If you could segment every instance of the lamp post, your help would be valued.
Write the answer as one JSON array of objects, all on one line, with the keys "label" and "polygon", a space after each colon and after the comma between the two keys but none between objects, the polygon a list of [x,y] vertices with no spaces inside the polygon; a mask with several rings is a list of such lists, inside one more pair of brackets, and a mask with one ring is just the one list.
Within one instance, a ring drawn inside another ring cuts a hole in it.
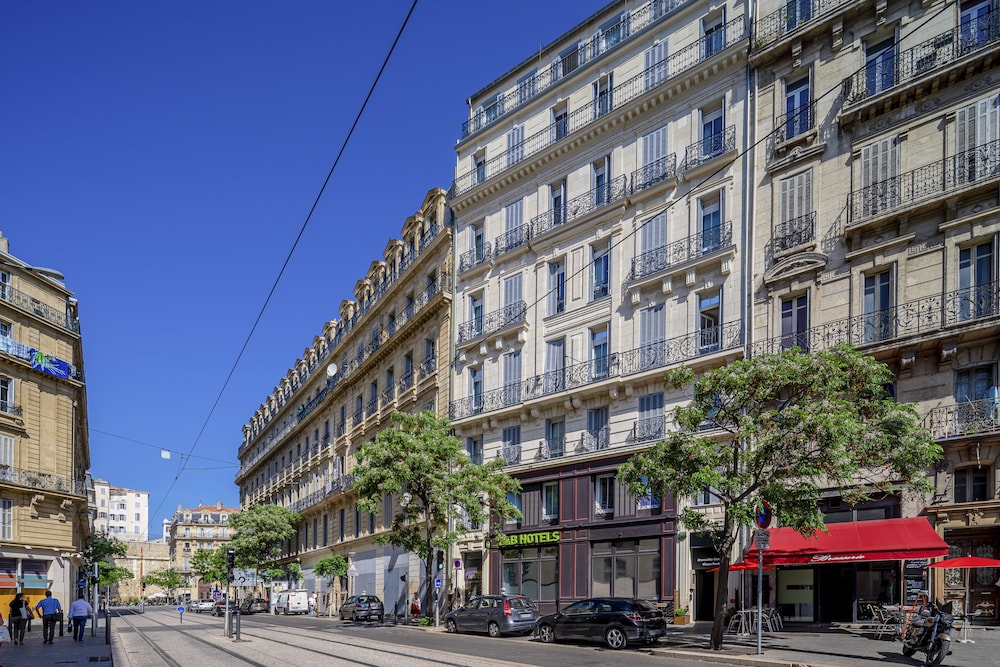
[{"label": "lamp post", "polygon": [[65,276],[57,270],[51,268],[34,266],[25,264],[21,264],[0,260],[0,267],[5,267],[17,269],[36,274],[45,277],[61,281],[65,280]]}]

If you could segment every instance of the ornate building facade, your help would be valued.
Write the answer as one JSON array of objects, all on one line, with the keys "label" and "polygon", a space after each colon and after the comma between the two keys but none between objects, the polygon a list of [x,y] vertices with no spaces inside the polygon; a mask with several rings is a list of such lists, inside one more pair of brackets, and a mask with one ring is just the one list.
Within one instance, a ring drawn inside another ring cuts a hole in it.
[{"label": "ornate building facade", "polygon": [[[202,505],[191,508],[184,508],[179,505],[171,520],[168,541],[169,566],[184,577],[184,584],[174,593],[182,600],[196,600],[209,598],[213,587],[217,582],[204,581],[191,567],[191,560],[197,550],[214,551],[230,542],[231,534],[228,526],[229,516],[239,511],[238,508],[224,507],[220,500],[216,505]],[[143,563],[143,573],[147,574],[156,570],[148,569],[163,562],[158,560],[147,565]],[[134,567],[134,548],[128,556]],[[158,554],[159,550],[153,547],[152,554]]]}]

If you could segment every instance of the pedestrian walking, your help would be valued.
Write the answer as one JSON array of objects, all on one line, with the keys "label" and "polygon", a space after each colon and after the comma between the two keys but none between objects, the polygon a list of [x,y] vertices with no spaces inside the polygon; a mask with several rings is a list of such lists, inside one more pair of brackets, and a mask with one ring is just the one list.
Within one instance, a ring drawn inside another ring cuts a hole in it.
[{"label": "pedestrian walking", "polygon": [[310,615],[315,614],[316,608],[316,597],[314,593],[310,593],[307,600],[309,613]]},{"label": "pedestrian walking", "polygon": [[25,629],[32,614],[29,603],[23,599],[23,592],[18,592],[9,605],[10,612],[8,617],[10,630],[12,637],[13,644],[23,644]]},{"label": "pedestrian walking", "polygon": [[74,641],[83,641],[84,632],[87,621],[94,613],[93,607],[86,600],[83,593],[80,593],[78,599],[71,603],[68,615],[73,621],[74,633]]},{"label": "pedestrian walking", "polygon": [[41,611],[43,626],[43,644],[53,644],[56,619],[56,615],[62,612],[61,605],[57,599],[53,597],[51,590],[46,590],[45,597],[36,604],[35,611]]},{"label": "pedestrian walking", "polygon": [[0,614],[0,647],[3,643],[11,640],[11,636],[9,631],[4,624],[4,620],[2,614]]}]

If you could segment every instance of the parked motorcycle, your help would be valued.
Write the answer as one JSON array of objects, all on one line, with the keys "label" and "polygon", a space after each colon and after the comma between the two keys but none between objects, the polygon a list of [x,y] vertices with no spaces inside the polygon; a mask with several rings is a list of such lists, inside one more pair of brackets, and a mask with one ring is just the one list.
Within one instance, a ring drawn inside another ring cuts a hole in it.
[{"label": "parked motorcycle", "polygon": [[952,611],[952,601],[943,606],[939,601],[920,608],[915,613],[913,619],[903,638],[902,654],[907,657],[913,656],[918,650],[926,653],[923,667],[938,667],[944,658],[950,653],[951,633],[954,622],[954,617]]}]

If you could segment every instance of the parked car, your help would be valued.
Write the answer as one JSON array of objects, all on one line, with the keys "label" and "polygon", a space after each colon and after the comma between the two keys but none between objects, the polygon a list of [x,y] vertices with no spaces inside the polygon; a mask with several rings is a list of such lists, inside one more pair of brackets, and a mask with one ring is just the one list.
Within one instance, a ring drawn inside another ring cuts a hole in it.
[{"label": "parked car", "polygon": [[214,604],[214,600],[200,600],[194,602],[190,605],[193,610],[197,613],[206,612],[211,612],[213,608]]},{"label": "parked car", "polygon": [[280,592],[277,597],[274,608],[274,614],[306,614],[309,612],[308,603],[308,591],[303,589]]},{"label": "parked car", "polygon": [[[213,605],[211,613],[214,616],[224,616],[226,612],[227,601],[223,600],[218,600]],[[231,613],[237,611],[238,609],[235,601],[229,601],[228,606]]]},{"label": "parked car", "polygon": [[245,598],[240,604],[240,610],[241,614],[266,613],[269,609],[267,601],[262,598]]},{"label": "parked car", "polygon": [[340,607],[339,612],[341,620],[348,618],[353,621],[361,619],[369,620],[374,618],[382,623],[384,616],[384,607],[382,602],[377,596],[371,595],[355,595],[349,597]]},{"label": "parked car", "polygon": [[560,639],[573,639],[605,642],[610,649],[622,649],[633,641],[655,642],[665,634],[666,624],[663,612],[645,600],[622,598],[590,598],[575,603],[557,613],[544,616],[538,619],[535,625],[535,635],[543,642],[549,643]]},{"label": "parked car", "polygon": [[486,595],[472,598],[463,606],[448,613],[445,618],[445,629],[450,632],[486,632],[492,637],[498,637],[504,634],[525,634],[531,632],[535,625],[537,618],[535,606],[531,599],[524,596]]}]

